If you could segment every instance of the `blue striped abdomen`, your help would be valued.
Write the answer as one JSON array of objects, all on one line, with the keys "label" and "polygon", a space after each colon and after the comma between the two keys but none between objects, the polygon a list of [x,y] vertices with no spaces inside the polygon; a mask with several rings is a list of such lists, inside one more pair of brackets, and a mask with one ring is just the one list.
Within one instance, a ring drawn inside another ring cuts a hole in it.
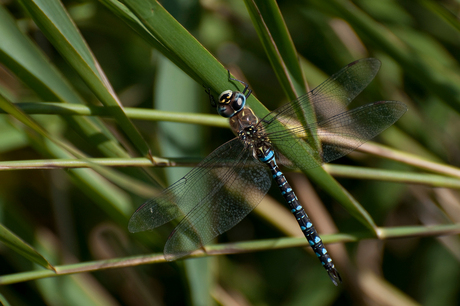
[{"label": "blue striped abdomen", "polygon": [[291,212],[293,213],[301,229],[319,260],[327,271],[331,279],[336,286],[338,282],[341,282],[341,278],[332,260],[323,244],[321,239],[311,221],[301,205],[300,204],[295,194],[290,185],[276,163],[274,151],[270,149],[265,151],[264,156],[259,156],[259,160],[267,164],[271,171],[272,175],[278,186],[283,196],[286,200],[290,207]]}]

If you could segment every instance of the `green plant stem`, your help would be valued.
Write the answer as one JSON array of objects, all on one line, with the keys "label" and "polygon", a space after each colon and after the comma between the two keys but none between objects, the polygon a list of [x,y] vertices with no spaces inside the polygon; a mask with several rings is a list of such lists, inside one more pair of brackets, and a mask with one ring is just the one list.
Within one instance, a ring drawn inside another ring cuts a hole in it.
[{"label": "green plant stem", "polygon": [[[54,159],[34,160],[12,161],[0,161],[0,171],[34,169],[84,168],[90,168],[93,164],[97,164],[101,166],[114,167],[192,167],[197,165],[201,159],[193,158],[168,158],[162,159],[158,158],[154,158],[155,164],[154,166],[148,158],[137,157],[139,158],[89,158],[88,160],[70,159]],[[328,164],[323,166],[328,173],[336,177],[340,177],[360,179],[367,179],[403,183],[421,184],[433,187],[439,187],[460,189],[460,179],[431,174],[389,170],[351,166],[333,165]]]},{"label": "green plant stem", "polygon": [[426,170],[447,175],[455,177],[460,178],[460,169],[455,167],[438,163],[421,158],[419,156],[404,152],[392,149],[383,145],[378,144],[374,143],[365,143],[356,150],[359,151],[369,153],[374,155],[401,162],[402,163],[410,165]]},{"label": "green plant stem", "polygon": [[[156,253],[151,255],[137,256],[79,263],[60,266],[55,266],[56,272],[46,270],[30,271],[0,276],[0,285],[5,285],[49,277],[105,270],[106,269],[111,269],[166,262],[164,258],[163,254]],[[235,254],[267,250],[281,249],[297,247],[309,247],[308,241],[303,237],[296,238],[288,238],[268,239],[235,243],[229,243],[206,246],[206,253],[202,250],[197,250],[188,257],[193,258],[226,254]],[[409,226],[389,228],[377,228],[377,234],[380,240],[386,239],[416,237],[425,236],[436,236],[460,233],[460,224],[446,224],[444,225],[422,226]],[[347,234],[345,233],[340,234],[322,235],[324,243],[354,242],[364,239],[374,238],[372,231]]]},{"label": "green plant stem", "polygon": [[398,171],[379,169],[350,166],[334,165],[328,164],[324,166],[327,172],[328,172],[335,177],[341,177],[361,179],[379,180],[384,181],[403,183],[422,184],[437,187],[460,189],[460,181],[459,179],[447,177],[439,175],[420,173],[415,173],[403,171]]},{"label": "green plant stem", "polygon": [[[175,122],[206,125],[217,127],[228,128],[229,126],[228,120],[218,115],[206,114],[199,114],[161,111],[149,109],[133,108],[124,108],[126,115],[131,119]],[[27,114],[60,115],[98,116],[107,117],[112,117],[111,113],[104,107],[80,105],[78,104],[68,104],[53,102],[26,102],[22,103],[14,103],[17,107]],[[4,110],[0,109],[0,113],[6,113]]]}]

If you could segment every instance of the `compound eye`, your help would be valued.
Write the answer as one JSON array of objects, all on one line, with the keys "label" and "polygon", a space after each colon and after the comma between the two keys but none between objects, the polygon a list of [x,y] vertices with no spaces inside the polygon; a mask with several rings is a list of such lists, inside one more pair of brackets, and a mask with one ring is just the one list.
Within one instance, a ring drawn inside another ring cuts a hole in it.
[{"label": "compound eye", "polygon": [[240,92],[235,92],[232,101],[232,107],[235,112],[237,112],[241,111],[244,107],[246,102],[246,98],[245,95]]},{"label": "compound eye", "polygon": [[245,95],[240,92],[228,90],[222,93],[219,97],[217,110],[220,115],[227,118],[231,117],[243,109],[246,101]]},{"label": "compound eye", "polygon": [[232,117],[235,113],[233,109],[232,109],[230,105],[220,104],[217,107],[217,111],[219,114],[220,115],[226,118],[228,118]]}]

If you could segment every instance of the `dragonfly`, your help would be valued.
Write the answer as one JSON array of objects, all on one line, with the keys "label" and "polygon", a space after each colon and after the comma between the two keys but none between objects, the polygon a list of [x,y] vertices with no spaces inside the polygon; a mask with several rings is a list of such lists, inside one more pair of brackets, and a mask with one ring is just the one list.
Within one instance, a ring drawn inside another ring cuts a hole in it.
[{"label": "dragonfly", "polygon": [[[128,228],[132,233],[156,228],[175,219],[182,218],[169,237],[164,248],[165,260],[172,261],[187,256],[237,224],[257,206],[275,181],[308,242],[335,285],[343,281],[321,239],[278,164],[293,167],[313,168],[337,159],[349,153],[393,124],[407,111],[406,105],[397,101],[378,101],[347,111],[347,106],[373,79],[380,68],[380,61],[371,57],[352,62],[311,91],[280,107],[259,119],[250,107],[246,106],[246,100],[252,92],[247,84],[228,75],[229,82],[236,81],[245,86],[243,91],[225,90],[216,102],[208,90],[209,97],[220,115],[229,119],[231,128],[237,136],[216,149],[187,174],[155,197],[142,204],[130,218]],[[296,156],[292,163],[287,156]],[[314,122],[307,123],[312,117]],[[276,148],[282,148],[282,153]]]}]

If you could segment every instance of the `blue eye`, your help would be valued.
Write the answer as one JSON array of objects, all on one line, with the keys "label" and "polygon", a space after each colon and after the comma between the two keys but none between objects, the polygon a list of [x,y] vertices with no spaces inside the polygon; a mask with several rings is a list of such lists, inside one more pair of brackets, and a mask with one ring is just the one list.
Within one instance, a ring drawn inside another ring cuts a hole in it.
[{"label": "blue eye", "polygon": [[231,104],[234,111],[237,112],[241,111],[244,107],[246,102],[246,98],[245,95],[240,92],[234,92],[234,96],[233,96]]},{"label": "blue eye", "polygon": [[227,90],[222,93],[219,97],[217,111],[220,115],[226,118],[230,118],[243,109],[245,105],[246,99],[245,95],[240,92],[236,91]]}]

